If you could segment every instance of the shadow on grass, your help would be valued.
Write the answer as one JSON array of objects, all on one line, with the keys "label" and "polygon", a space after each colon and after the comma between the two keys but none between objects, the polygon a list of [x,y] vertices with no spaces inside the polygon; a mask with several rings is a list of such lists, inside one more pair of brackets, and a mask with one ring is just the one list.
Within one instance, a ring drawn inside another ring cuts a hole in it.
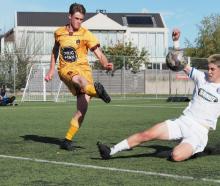
[{"label": "shadow on grass", "polygon": [[[111,157],[111,159],[118,159],[135,158],[154,157],[158,158],[162,158],[166,159],[172,162],[171,155],[173,148],[172,148],[168,146],[156,145],[152,145],[146,146],[142,145],[135,148],[151,148],[155,150],[153,153],[148,153],[134,154],[130,155],[116,156]],[[193,159],[202,157],[212,155],[220,155],[220,144],[219,144],[212,147],[206,147],[204,151],[199,153],[194,154],[190,159]],[[102,159],[100,158],[91,158],[94,159]],[[133,149],[131,149],[127,151],[131,151]]]},{"label": "shadow on grass", "polygon": [[[62,143],[63,139],[61,139],[53,137],[42,136],[36,135],[26,135],[22,136],[19,136],[25,140],[23,141],[31,141],[43,143],[52,144],[60,146]],[[77,148],[84,149],[84,147],[79,146],[75,145],[76,142],[74,141],[74,147]]]}]

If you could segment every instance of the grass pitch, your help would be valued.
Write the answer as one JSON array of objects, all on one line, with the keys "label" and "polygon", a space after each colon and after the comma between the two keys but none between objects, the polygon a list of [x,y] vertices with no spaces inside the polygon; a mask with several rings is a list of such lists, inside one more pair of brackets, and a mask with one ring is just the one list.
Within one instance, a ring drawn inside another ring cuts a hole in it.
[{"label": "grass pitch", "polygon": [[154,141],[146,143],[132,150],[119,153],[112,159],[107,161],[101,160],[95,142],[100,141],[111,146],[132,134],[143,130],[150,127],[154,124],[165,120],[165,119],[178,117],[187,104],[183,103],[168,103],[162,100],[150,100],[138,99],[136,100],[114,100],[109,104],[105,104],[98,100],[91,101],[84,123],[74,139],[76,150],[72,152],[59,149],[60,142],[64,137],[69,126],[69,122],[75,109],[75,102],[67,103],[23,103],[13,107],[0,107],[0,185],[68,185],[98,185],[102,186],[113,185],[199,185],[219,185],[220,181],[220,153],[218,153],[220,134],[218,130],[210,132],[208,146],[217,150],[214,153],[179,163],[170,162],[164,157],[158,156],[159,152],[167,151],[173,148],[177,143],[169,141]]}]

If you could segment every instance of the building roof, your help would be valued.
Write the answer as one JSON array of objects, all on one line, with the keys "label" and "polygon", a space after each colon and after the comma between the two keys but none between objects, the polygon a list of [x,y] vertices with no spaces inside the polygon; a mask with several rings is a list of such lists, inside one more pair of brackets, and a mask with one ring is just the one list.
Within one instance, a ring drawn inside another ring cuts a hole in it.
[{"label": "building roof", "polygon": [[111,30],[118,31],[126,31],[126,28],[115,21],[107,16],[108,15],[101,13],[97,13],[99,14],[96,14],[92,17],[86,20],[82,23],[82,26],[90,29],[91,30],[100,30],[100,28],[103,32],[105,30],[109,31]]},{"label": "building roof", "polygon": [[[62,26],[67,24],[68,22],[68,13],[58,12],[17,12],[17,26]],[[103,13],[106,15],[111,19],[116,22],[122,26],[139,27],[152,27],[151,23],[149,25],[143,22],[144,23],[140,25],[140,21],[136,24],[130,24],[130,25],[126,22],[124,18],[129,17],[137,17],[135,18],[142,17],[149,17],[153,18],[154,22],[153,27],[160,28],[164,28],[165,26],[159,13]],[[98,13],[86,13],[84,21],[85,21],[96,15]]]},{"label": "building roof", "polygon": [[[3,35],[1,36],[5,38],[5,41],[13,41],[14,39],[14,32],[13,28],[8,31]],[[1,38],[1,37],[0,36],[0,38]]]},{"label": "building roof", "polygon": [[159,13],[107,13],[107,16],[112,19],[118,23],[122,25],[124,25],[122,17],[123,19],[123,17],[132,16],[146,16],[153,17],[155,21],[155,27],[162,28],[166,27],[165,26],[163,23],[161,16]]}]

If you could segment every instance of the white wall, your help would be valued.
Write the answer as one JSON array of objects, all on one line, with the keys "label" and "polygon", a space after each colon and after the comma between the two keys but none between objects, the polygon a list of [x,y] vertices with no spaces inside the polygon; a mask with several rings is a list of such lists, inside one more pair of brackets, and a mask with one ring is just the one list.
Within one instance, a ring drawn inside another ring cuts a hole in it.
[{"label": "white wall", "polygon": [[51,53],[54,42],[54,32],[57,28],[58,27],[50,28],[52,27],[48,27],[48,29],[44,28],[32,27],[18,27],[16,30],[16,40],[17,46],[21,48],[22,50],[22,46],[25,49],[28,54],[48,55],[52,54]]},{"label": "white wall", "polygon": [[[144,48],[149,52],[150,56],[150,60],[151,62],[164,63],[165,61],[165,57],[168,50],[168,30],[165,28],[129,28],[128,26],[128,29],[126,33],[126,40],[130,41],[131,42],[141,50],[143,48]],[[157,61],[156,59],[157,57]]]},{"label": "white wall", "polygon": [[118,43],[124,43],[124,32],[122,31],[93,31],[91,30],[93,34],[97,37],[100,42],[101,47],[106,46],[113,46]]},{"label": "white wall", "polygon": [[[168,28],[146,28],[122,27],[127,31],[121,30],[122,31],[110,30],[102,30],[102,25],[99,24],[99,30],[91,30],[98,38],[100,42],[101,46],[112,46],[119,42],[131,42],[140,49],[145,48],[149,52],[150,56],[150,62],[165,63],[165,56],[167,52],[168,48]],[[37,52],[37,54],[43,54],[47,56],[50,54],[54,43],[54,39],[53,32],[59,27],[23,27],[15,27],[16,39],[17,44],[22,47],[25,47],[29,50],[25,51],[29,53]],[[105,18],[105,16],[101,18]]]}]

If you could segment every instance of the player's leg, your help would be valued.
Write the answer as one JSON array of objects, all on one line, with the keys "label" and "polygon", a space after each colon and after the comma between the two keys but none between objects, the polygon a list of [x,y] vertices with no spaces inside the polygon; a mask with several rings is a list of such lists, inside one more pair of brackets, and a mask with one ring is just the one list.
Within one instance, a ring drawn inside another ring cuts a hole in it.
[{"label": "player's leg", "polygon": [[80,94],[82,95],[77,95],[77,110],[74,115],[70,122],[70,126],[66,134],[65,139],[61,145],[61,148],[64,149],[69,150],[73,150],[74,148],[73,143],[72,145],[72,140],[75,135],[79,129],[82,123],[88,108],[88,104],[90,100],[90,96],[89,96],[85,94]]},{"label": "player's leg", "polygon": [[161,122],[163,123],[159,123],[149,129],[142,132],[137,133],[132,135],[126,139],[120,142],[111,148],[99,142],[98,141],[97,145],[99,149],[100,154],[103,159],[108,159],[113,155],[121,151],[129,149],[134,147],[144,142],[157,139],[164,140],[170,139],[169,138],[169,133],[167,125],[165,122]]},{"label": "player's leg", "polygon": [[152,140],[158,139],[162,140],[166,140],[169,139],[169,135],[168,130],[166,123],[162,122],[155,125],[149,129],[139,133],[137,133],[131,136],[127,139],[128,143],[131,148],[136,146],[144,142],[146,142]]},{"label": "player's leg", "polygon": [[172,152],[171,157],[173,161],[183,161],[190,158],[193,155],[197,153],[203,152],[207,144],[208,140],[208,135],[209,129],[199,124],[193,120],[191,120],[187,122],[191,124],[187,127],[186,128],[187,124],[183,124],[181,128],[183,130],[181,130],[183,137],[183,138],[180,144],[175,147]]},{"label": "player's leg", "polygon": [[17,98],[14,96],[12,96],[8,98],[8,104],[12,104],[15,100]]},{"label": "player's leg", "polygon": [[173,161],[183,161],[189,158],[193,155],[193,146],[191,144],[187,143],[181,143],[175,147],[172,152],[171,157]]},{"label": "player's leg", "polygon": [[109,103],[111,100],[110,96],[109,96],[104,87],[100,82],[95,82],[93,85],[93,79],[90,73],[83,73],[84,76],[79,75],[75,75],[72,79],[73,83],[80,87],[81,91],[82,92],[92,97],[97,97],[101,98],[104,102]]},{"label": "player's leg", "polygon": [[4,106],[7,106],[9,103],[9,99],[10,101],[9,97],[3,97],[2,102]]},{"label": "player's leg", "polygon": [[60,78],[61,76],[62,81],[66,82],[66,84],[71,84],[69,83],[73,84],[67,87],[73,88],[70,86],[74,86],[74,89],[76,89],[75,94],[75,95],[79,93],[84,93],[90,96],[91,97],[97,97],[101,98],[104,102],[109,103],[111,100],[110,96],[108,95],[103,86],[101,83],[97,82],[94,85],[93,80],[92,71],[90,67],[86,65],[82,66],[78,66],[74,65],[72,66],[68,66],[58,71]]},{"label": "player's leg", "polygon": [[104,87],[100,82],[95,82],[94,85],[96,92],[98,97],[104,101],[105,103],[109,103],[111,100],[110,96],[109,96]]},{"label": "player's leg", "polygon": [[97,95],[94,85],[88,82],[88,80],[84,77],[80,75],[75,75],[72,79],[73,83],[79,87],[81,91],[82,92],[92,97],[97,97]]}]

